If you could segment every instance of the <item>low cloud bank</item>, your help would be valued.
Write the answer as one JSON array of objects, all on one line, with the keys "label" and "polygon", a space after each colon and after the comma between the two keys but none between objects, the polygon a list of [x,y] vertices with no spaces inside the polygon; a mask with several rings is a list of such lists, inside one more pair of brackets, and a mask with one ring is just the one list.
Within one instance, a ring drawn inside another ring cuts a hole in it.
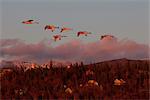
[{"label": "low cloud bank", "polygon": [[149,52],[150,50],[148,46],[149,45],[139,44],[134,41],[128,40],[119,40],[118,42],[117,38],[113,37],[114,38],[106,37],[96,42],[88,43],[83,43],[82,41],[78,40],[74,40],[58,46],[57,47],[49,46],[43,41],[40,42],[35,44],[28,44],[18,39],[4,39],[0,40],[0,47],[1,47],[0,51],[1,55],[1,59],[8,60],[17,60],[34,61],[42,63],[50,60],[50,59],[62,61],[70,61],[74,62],[77,61],[82,61],[85,63],[89,63],[102,61],[106,60],[123,58],[134,59],[142,59],[149,58]]}]

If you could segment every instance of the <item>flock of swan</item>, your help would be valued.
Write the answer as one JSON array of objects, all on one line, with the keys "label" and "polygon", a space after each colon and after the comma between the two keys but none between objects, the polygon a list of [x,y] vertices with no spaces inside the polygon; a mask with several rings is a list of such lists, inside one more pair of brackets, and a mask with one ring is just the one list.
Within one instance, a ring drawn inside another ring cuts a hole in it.
[{"label": "flock of swan", "polygon": [[[53,32],[58,29],[59,31],[60,29],[60,33],[71,31],[73,31],[73,29],[72,28],[64,27],[60,27],[53,25],[46,25],[44,28],[44,30],[51,30],[49,31]],[[53,40],[55,41],[60,40],[65,37],[68,37],[65,35],[55,34],[57,35],[53,35]],[[80,36],[82,35],[87,36],[89,34],[93,34],[91,32],[85,31],[80,31],[76,33],[78,38]],[[40,23],[34,20],[26,20],[21,22],[24,24],[38,24]],[[111,37],[112,38],[115,36],[109,35],[102,35],[100,38],[101,40],[106,37]]]}]

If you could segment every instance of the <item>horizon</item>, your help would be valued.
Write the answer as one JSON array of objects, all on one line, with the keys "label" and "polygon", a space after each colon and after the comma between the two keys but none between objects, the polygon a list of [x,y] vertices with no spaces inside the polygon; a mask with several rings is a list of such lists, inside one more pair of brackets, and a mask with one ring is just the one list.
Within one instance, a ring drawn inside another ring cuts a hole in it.
[{"label": "horizon", "polygon": [[[76,63],[80,64],[83,63],[85,65],[95,64],[107,62],[116,61],[124,60],[133,61],[140,61],[138,60],[143,61],[150,61],[150,58],[142,59],[130,59],[124,58],[121,58],[117,59],[112,59],[100,61],[97,62],[85,63],[82,61],[76,62],[72,62],[64,61],[66,62],[54,60],[53,59],[49,60],[48,61],[43,63],[39,63],[35,61],[31,62],[33,61],[28,61],[14,60],[2,60],[1,59],[0,64],[10,62],[23,63],[32,63],[30,64],[34,63],[38,65],[41,65],[49,63],[52,61],[53,63],[57,65],[58,63],[58,65],[61,64],[66,66],[72,64],[76,64]],[[1,69],[1,65],[0,67]]]}]

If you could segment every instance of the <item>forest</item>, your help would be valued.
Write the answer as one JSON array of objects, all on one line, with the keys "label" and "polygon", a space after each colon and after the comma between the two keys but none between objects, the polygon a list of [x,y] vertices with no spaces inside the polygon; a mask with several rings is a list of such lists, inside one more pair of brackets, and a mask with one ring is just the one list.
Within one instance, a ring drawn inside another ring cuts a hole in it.
[{"label": "forest", "polygon": [[4,67],[0,69],[0,78],[1,88],[0,99],[3,100],[13,99],[14,100],[52,100],[56,99],[75,100],[105,100],[128,99],[140,99],[149,100],[149,68],[150,60],[139,60],[119,59],[107,61],[85,65],[83,62],[79,63],[71,64],[67,66],[60,66],[54,67],[52,62],[44,67],[40,65],[38,67],[25,70],[23,66],[17,67],[11,65],[10,67]]}]

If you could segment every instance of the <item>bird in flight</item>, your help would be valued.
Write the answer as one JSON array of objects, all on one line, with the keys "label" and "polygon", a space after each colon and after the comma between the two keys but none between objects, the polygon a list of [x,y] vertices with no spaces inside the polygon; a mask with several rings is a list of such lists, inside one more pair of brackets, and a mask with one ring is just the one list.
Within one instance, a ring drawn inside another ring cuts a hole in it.
[{"label": "bird in flight", "polygon": [[46,25],[45,28],[45,30],[49,29],[50,30],[53,32],[57,29],[59,29],[59,27],[57,27],[54,25]]},{"label": "bird in flight", "polygon": [[53,37],[54,41],[61,40],[62,37],[66,37],[68,36],[58,35],[54,35]]},{"label": "bird in flight", "polygon": [[22,21],[23,24],[39,24],[39,22],[35,22],[34,20],[25,20],[27,21]]},{"label": "bird in flight", "polygon": [[86,35],[91,34],[91,32],[83,31],[79,31],[77,34],[78,38],[80,35],[83,35],[88,36]]},{"label": "bird in flight", "polygon": [[73,29],[65,27],[61,28],[61,29],[60,33],[73,30]]},{"label": "bird in flight", "polygon": [[114,38],[114,36],[110,35],[102,35],[100,39],[101,40],[107,37],[110,38]]}]

